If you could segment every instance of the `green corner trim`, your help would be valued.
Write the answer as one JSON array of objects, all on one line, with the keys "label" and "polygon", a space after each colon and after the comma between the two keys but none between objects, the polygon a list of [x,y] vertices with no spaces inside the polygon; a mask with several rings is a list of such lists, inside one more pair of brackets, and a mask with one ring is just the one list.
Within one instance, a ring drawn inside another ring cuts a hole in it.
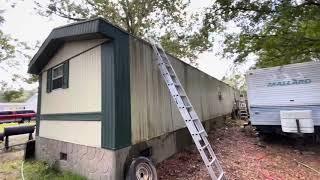
[{"label": "green corner trim", "polygon": [[111,29],[107,27],[101,27],[101,31],[109,35],[114,35],[115,38],[110,42],[102,45],[101,47],[102,73],[101,71],[102,79],[102,126],[101,124],[102,131],[101,144],[103,148],[110,149],[120,149],[131,145],[131,115],[130,92],[130,74],[129,51],[129,36],[126,34],[113,34],[116,32],[106,32]]},{"label": "green corner trim", "polygon": [[42,83],[42,72],[41,75],[40,73],[38,77],[39,81],[38,94],[37,105],[37,109],[36,124],[36,136],[40,135],[39,134],[40,121],[41,107],[41,99]]},{"label": "green corner trim", "polygon": [[86,113],[66,113],[48,114],[41,114],[40,116],[40,120],[44,120],[69,121],[100,121],[102,117],[101,114],[101,112],[90,112]]}]

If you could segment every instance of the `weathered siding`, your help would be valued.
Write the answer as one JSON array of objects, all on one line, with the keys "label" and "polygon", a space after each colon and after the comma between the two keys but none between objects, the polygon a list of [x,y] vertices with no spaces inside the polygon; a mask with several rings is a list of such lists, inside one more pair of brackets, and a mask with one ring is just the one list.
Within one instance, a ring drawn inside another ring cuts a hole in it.
[{"label": "weathered siding", "polygon": [[39,136],[51,139],[78,144],[95,147],[101,147],[101,122],[99,121],[67,121],[69,120],[64,121],[46,120],[41,120],[40,127],[40,132]]},{"label": "weathered siding", "polygon": [[[71,113],[90,112],[101,112],[101,50],[100,46],[98,46],[80,55],[69,60],[69,87],[66,89],[58,89],[48,93],[46,92],[47,70],[43,74],[42,81],[41,114]],[[80,42],[72,43],[67,43],[54,57],[47,67],[48,68],[60,63],[73,56],[96,45],[96,43],[85,41],[82,47]]]},{"label": "weathered siding", "polygon": [[[157,66],[153,59],[153,52],[152,47],[143,41],[132,38],[130,40],[130,70],[131,102],[131,114],[132,142],[133,144],[162,135],[163,134],[185,127],[184,123],[176,106],[171,97],[163,79],[162,79]],[[195,109],[202,120],[208,120],[231,112],[234,100],[234,90],[225,84],[210,76],[188,65],[177,59],[171,57],[171,61],[177,74],[187,93]],[[218,92],[220,89],[223,99],[219,101]]]}]

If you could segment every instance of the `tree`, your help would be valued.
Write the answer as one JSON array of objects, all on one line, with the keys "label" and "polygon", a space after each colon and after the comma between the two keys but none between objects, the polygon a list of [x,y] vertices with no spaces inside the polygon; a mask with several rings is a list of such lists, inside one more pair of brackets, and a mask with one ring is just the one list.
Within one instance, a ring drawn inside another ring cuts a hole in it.
[{"label": "tree", "polygon": [[[0,28],[0,68],[3,70],[8,72],[8,76],[12,75],[12,82],[17,82],[15,81],[20,80],[23,82],[30,84],[37,82],[37,76],[31,75],[11,74],[10,72],[10,68],[7,67],[11,67],[18,68],[22,65],[20,64],[25,64],[29,62],[31,59],[31,54],[34,54],[33,49],[38,48],[39,46],[39,42],[36,42],[36,44],[31,46],[25,42],[20,41],[17,39],[13,38],[8,34],[4,33]],[[14,1],[6,2],[9,8],[14,8],[16,5],[18,1],[12,0]],[[0,25],[4,23],[6,19],[1,15],[3,14],[5,10],[0,10]],[[8,84],[4,84],[1,80],[0,84],[0,88],[5,88]],[[9,95],[10,97],[10,94],[14,95],[18,93],[11,92],[11,90],[6,90],[10,92]]]},{"label": "tree", "polygon": [[19,99],[23,97],[24,93],[24,91],[22,88],[18,90],[7,90],[3,92],[3,98],[8,102],[18,101]]},{"label": "tree", "polygon": [[[10,36],[6,34],[0,29],[0,63],[5,60],[14,56],[15,48],[10,41],[12,40]],[[4,20],[3,16],[1,16],[1,14],[5,11],[1,10],[0,9],[0,25],[3,24]]]},{"label": "tree", "polygon": [[242,74],[235,74],[228,76],[224,76],[222,79],[222,81],[231,86],[232,87],[233,87],[239,90],[242,94],[246,92],[247,90],[247,86],[245,78],[246,77]]},{"label": "tree", "polygon": [[235,25],[239,28],[239,32],[235,31],[229,31],[225,33],[225,42],[224,55],[233,58],[235,63],[241,63],[247,60],[254,55],[258,56],[256,67],[267,67],[287,64],[301,62],[319,60],[320,56],[320,0],[303,0],[299,1],[293,0],[239,0],[235,1],[227,0],[216,0],[212,7],[207,9],[205,21],[208,28],[214,28],[214,30],[224,31],[226,27],[231,24]]},{"label": "tree", "polygon": [[79,21],[96,17],[102,17],[114,24],[124,29],[134,35],[143,38],[151,37],[161,42],[164,48],[171,53],[180,58],[187,58],[192,61],[196,58],[198,54],[206,50],[212,46],[209,34],[206,28],[202,26],[201,13],[196,13],[192,14],[188,12],[189,0],[177,0],[173,1],[163,0],[103,0],[51,0],[49,4],[44,4],[40,1],[36,2],[40,15],[47,16],[56,15],[74,21]]}]

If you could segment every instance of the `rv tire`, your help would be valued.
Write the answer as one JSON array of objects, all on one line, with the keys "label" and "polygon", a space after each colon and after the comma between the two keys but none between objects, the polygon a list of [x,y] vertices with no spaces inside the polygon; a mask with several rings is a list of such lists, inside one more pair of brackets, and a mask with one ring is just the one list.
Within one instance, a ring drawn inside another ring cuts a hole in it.
[{"label": "rv tire", "polygon": [[130,165],[127,169],[126,176],[126,180],[157,180],[157,174],[155,166],[153,164],[150,159],[146,158],[147,157],[140,156],[140,157],[133,159]]}]

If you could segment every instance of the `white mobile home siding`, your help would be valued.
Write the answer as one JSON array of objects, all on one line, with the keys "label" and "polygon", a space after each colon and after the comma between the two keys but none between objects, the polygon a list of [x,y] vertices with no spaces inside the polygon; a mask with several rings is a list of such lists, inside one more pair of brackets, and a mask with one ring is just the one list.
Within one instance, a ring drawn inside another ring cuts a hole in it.
[{"label": "white mobile home siding", "polygon": [[[69,88],[65,89],[60,89],[54,90],[49,93],[46,92],[47,76],[47,71],[43,72],[42,79],[42,85],[41,110],[41,114],[66,113],[96,112],[101,112],[101,50],[100,45],[74,58],[69,61]],[[70,53],[68,50],[70,46],[71,51],[74,45],[79,46],[78,42],[75,44],[71,43],[66,45],[60,50],[56,54],[49,63],[51,65],[46,67],[47,69],[53,67],[58,64],[64,61],[70,57],[96,45],[94,45],[87,47],[87,43],[84,42],[85,48],[78,48],[82,50],[80,51]],[[63,55],[64,52],[68,53],[68,55]],[[50,62],[52,61],[56,63]]]},{"label": "white mobile home siding", "polygon": [[[130,71],[131,103],[131,112],[132,144],[135,144],[185,127],[185,124],[178,110],[169,93],[167,86],[162,78],[157,65],[154,60],[152,47],[143,41],[130,37]],[[193,105],[201,120],[207,120],[230,113],[232,109],[235,96],[238,96],[238,92],[224,83],[220,81],[177,59],[170,56],[170,59],[175,70]],[[218,90],[222,93],[222,100],[219,100]]]},{"label": "white mobile home siding", "polygon": [[[49,62],[42,73],[41,106],[41,115],[51,114],[80,113],[101,112],[101,47],[96,45],[98,45],[104,40],[90,40],[88,41],[77,41],[64,44]],[[84,121],[71,121],[67,119],[63,120],[48,120],[44,119],[40,121],[40,132],[39,136],[47,138],[69,142],[79,144],[97,147],[101,147],[101,121],[92,121],[88,122]],[[69,64],[69,87],[65,89],[60,89],[54,90],[49,93],[46,92],[47,71],[46,70],[68,59],[73,56],[91,48],[94,48],[76,57],[70,59]]]},{"label": "white mobile home siding", "polygon": [[[278,67],[254,70],[247,73],[248,93],[249,107],[250,105],[251,120],[254,125],[280,125],[280,110],[298,110],[311,109],[313,118],[315,125],[320,125],[320,75],[319,71],[320,67],[320,62],[310,62],[306,63],[302,63],[289,65]],[[270,86],[270,83],[287,82],[289,81],[291,85],[276,85]],[[307,83],[291,84],[294,80],[305,80],[308,79]]]}]

